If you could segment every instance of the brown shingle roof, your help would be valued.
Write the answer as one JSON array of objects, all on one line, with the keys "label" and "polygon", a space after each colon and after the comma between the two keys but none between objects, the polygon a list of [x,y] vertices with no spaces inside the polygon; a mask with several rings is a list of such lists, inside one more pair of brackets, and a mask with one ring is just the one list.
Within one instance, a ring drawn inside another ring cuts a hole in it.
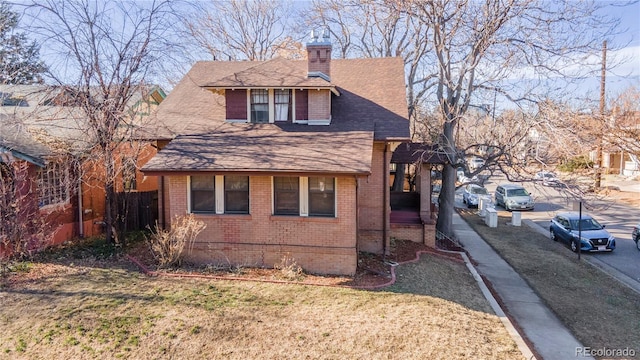
[{"label": "brown shingle roof", "polygon": [[439,149],[438,145],[435,145],[423,143],[403,143],[398,146],[393,153],[391,159],[391,163],[414,164],[419,163],[440,164],[444,164],[448,162],[445,153]]},{"label": "brown shingle roof", "polygon": [[[307,73],[306,68],[298,66],[292,66],[292,61],[281,58],[276,58],[271,60],[262,62],[250,62],[250,67],[226,76],[220,79],[208,82],[201,86],[215,88],[236,88],[267,87],[274,88],[278,87],[299,88],[333,88],[334,86],[329,82],[319,77],[307,77]],[[297,60],[296,65],[301,64]]]},{"label": "brown shingle roof", "polygon": [[364,131],[336,132],[298,131],[288,131],[278,126],[270,124],[222,124],[209,133],[178,136],[141,169],[146,173],[207,171],[212,172],[262,172],[321,173],[346,174],[369,174],[371,170],[371,163],[373,139],[373,133]]},{"label": "brown shingle roof", "polygon": [[[331,84],[339,90],[340,96],[332,96],[332,121],[330,126],[322,126],[312,132],[374,131],[375,140],[401,140],[405,141],[409,139],[409,126],[404,76],[404,65],[401,58],[375,58],[371,59],[331,59]],[[178,135],[207,133],[225,121],[224,95],[205,89],[206,86],[232,86],[232,77],[251,78],[250,84],[258,86],[258,79],[273,84],[282,81],[283,86],[292,86],[297,81],[315,81],[322,82],[324,87],[328,85],[325,80],[318,78],[303,80],[299,77],[307,72],[307,61],[278,59],[266,62],[234,61],[209,61],[196,63],[158,108],[155,120],[150,127],[150,135],[159,138],[172,138]],[[290,74],[279,79],[271,79],[269,74],[262,72],[267,68],[277,69],[281,73]],[[307,131],[308,125],[290,125]],[[260,72],[250,76],[252,69]]]}]

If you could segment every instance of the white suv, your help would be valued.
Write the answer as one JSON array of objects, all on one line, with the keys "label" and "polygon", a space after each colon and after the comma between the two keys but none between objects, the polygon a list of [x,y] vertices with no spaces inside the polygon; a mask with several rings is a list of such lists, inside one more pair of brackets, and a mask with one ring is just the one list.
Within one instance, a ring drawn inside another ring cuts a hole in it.
[{"label": "white suv", "polygon": [[533,199],[526,189],[520,185],[506,184],[497,186],[495,193],[495,204],[502,206],[508,211],[517,210],[533,210],[535,203]]}]

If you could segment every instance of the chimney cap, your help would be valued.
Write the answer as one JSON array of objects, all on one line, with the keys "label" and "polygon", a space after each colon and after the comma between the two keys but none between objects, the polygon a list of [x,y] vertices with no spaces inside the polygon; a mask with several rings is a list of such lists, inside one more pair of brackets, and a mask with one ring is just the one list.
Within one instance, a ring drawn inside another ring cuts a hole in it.
[{"label": "chimney cap", "polygon": [[306,44],[311,46],[316,45],[331,45],[330,34],[329,27],[324,27],[326,28],[322,29],[321,34],[314,29],[311,30],[311,32],[310,41]]}]

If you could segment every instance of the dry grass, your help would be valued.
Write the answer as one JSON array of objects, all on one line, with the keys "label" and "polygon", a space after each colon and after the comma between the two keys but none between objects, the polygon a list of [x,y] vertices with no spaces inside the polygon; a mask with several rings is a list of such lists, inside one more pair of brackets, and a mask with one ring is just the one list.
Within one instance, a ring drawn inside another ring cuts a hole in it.
[{"label": "dry grass", "polygon": [[365,291],[342,288],[193,279],[148,278],[132,270],[126,262],[116,260],[85,262],[42,262],[23,266],[0,287],[0,358],[23,359],[141,358],[280,359],[460,359],[522,359],[522,355],[486,302],[463,264],[424,254],[421,261],[399,267],[397,284],[383,291]]},{"label": "dry grass", "polygon": [[[576,255],[560,242],[554,242],[548,237],[531,230],[527,226],[515,227],[507,225],[511,218],[500,216],[498,228],[488,228],[477,215],[467,211],[461,214],[465,219],[529,284],[584,345],[593,348],[636,348],[636,354],[640,355],[640,295],[619,283],[583,261],[578,261]],[[582,256],[599,256],[586,254]]]}]

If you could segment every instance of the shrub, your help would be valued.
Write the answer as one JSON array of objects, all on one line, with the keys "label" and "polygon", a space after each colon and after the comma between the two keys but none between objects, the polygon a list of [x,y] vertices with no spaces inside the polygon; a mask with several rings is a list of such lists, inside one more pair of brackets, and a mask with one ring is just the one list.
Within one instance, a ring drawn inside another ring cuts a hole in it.
[{"label": "shrub", "polygon": [[585,156],[579,156],[564,161],[557,167],[561,171],[568,172],[572,172],[578,169],[588,169],[593,167],[594,163]]},{"label": "shrub", "polygon": [[303,276],[303,269],[296,263],[295,259],[291,257],[286,253],[281,259],[280,263],[274,264],[274,268],[280,271],[283,278],[287,280],[291,281],[298,280],[296,281],[302,280]]},{"label": "shrub", "polygon": [[159,267],[179,266],[182,262],[184,251],[187,246],[191,247],[196,237],[207,226],[204,222],[196,220],[192,214],[184,216],[176,216],[171,223],[171,230],[165,230],[160,228],[157,223],[150,236],[146,237],[148,244],[153,255],[158,262]]}]

